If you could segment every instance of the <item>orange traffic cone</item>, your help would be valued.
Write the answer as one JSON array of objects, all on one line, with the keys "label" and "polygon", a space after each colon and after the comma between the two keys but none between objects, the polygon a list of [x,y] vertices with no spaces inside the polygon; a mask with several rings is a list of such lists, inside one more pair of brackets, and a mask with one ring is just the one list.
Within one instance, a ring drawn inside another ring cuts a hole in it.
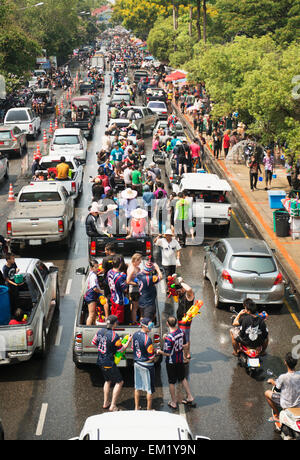
[{"label": "orange traffic cone", "polygon": [[64,108],[63,99],[62,101],[61,99],[61,105],[60,106],[62,111]]},{"label": "orange traffic cone", "polygon": [[46,144],[47,144],[48,141],[47,138],[46,130],[44,130],[43,137],[43,143]]},{"label": "orange traffic cone", "polygon": [[41,157],[40,145],[38,143],[37,146],[37,150],[36,155],[39,157]]},{"label": "orange traffic cone", "polygon": [[49,134],[52,135],[53,133],[53,126],[52,121],[50,121]]},{"label": "orange traffic cone", "polygon": [[8,198],[7,202],[14,202],[16,201],[14,195],[12,183],[11,185],[10,183],[9,192]]},{"label": "orange traffic cone", "polygon": [[58,121],[59,120],[55,119],[55,130],[59,129],[58,128]]}]

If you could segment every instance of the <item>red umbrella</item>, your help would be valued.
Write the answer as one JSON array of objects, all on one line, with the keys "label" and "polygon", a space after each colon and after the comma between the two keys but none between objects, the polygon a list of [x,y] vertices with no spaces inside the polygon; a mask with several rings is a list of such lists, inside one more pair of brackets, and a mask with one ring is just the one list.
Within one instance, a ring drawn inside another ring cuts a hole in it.
[{"label": "red umbrella", "polygon": [[176,71],[170,74],[166,77],[165,82],[177,81],[178,80],[185,79],[187,76],[187,74],[183,74],[185,73],[178,71]]}]

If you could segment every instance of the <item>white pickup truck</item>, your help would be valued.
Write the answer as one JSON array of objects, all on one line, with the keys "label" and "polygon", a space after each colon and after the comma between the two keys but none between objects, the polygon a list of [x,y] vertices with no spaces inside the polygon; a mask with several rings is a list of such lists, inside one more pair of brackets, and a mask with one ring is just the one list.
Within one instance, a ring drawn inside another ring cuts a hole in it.
[{"label": "white pickup truck", "polygon": [[[59,310],[60,304],[60,294],[58,278],[58,268],[51,263],[44,263],[36,259],[15,259],[19,270],[19,274],[23,274],[24,282],[19,288],[18,293],[18,305],[28,317],[26,324],[16,325],[0,325],[0,365],[12,364],[30,360],[35,353],[42,357],[46,356],[48,349],[48,334],[53,318],[54,312]],[[0,269],[4,266],[6,262],[3,258],[0,262]]]},{"label": "white pickup truck", "polygon": [[7,235],[10,239],[15,252],[22,246],[39,246],[53,242],[59,243],[68,248],[70,247],[71,235],[75,220],[75,207],[74,200],[63,186],[55,182],[35,182],[28,186],[23,187],[19,193],[14,207],[8,216],[7,225]]},{"label": "white pickup truck", "polygon": [[4,123],[6,125],[10,125],[13,127],[17,126],[21,131],[25,132],[27,136],[32,136],[35,140],[41,132],[41,121],[40,117],[36,116],[32,109],[27,107],[28,108],[15,108],[9,109],[5,116]]},{"label": "white pickup truck", "polygon": [[[70,168],[70,173],[69,180],[63,181],[53,181],[65,187],[69,194],[72,195],[75,200],[77,200],[82,192],[83,188],[83,180],[84,172],[82,163],[76,159],[73,155],[64,155],[66,162]],[[60,162],[60,155],[55,154],[43,157],[40,163],[40,171],[46,171],[49,173],[54,172],[55,176],[57,175],[56,167]]]},{"label": "white pickup truck", "polygon": [[232,190],[228,182],[213,174],[188,173],[173,179],[172,186],[173,191],[177,194],[181,192],[185,192],[193,202],[192,211],[192,216],[193,220],[200,219],[204,225],[211,225],[220,227],[226,236],[229,232],[230,226],[232,209],[227,197],[227,194],[232,191]]}]

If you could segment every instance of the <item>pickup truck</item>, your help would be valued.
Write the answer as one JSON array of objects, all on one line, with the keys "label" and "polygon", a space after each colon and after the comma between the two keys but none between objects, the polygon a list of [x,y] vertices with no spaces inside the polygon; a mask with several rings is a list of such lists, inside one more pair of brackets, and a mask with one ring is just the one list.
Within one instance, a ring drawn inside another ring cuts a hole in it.
[{"label": "pickup truck", "polygon": [[227,181],[220,179],[217,175],[211,174],[187,173],[189,174],[183,174],[181,178],[180,177],[174,178],[172,186],[173,190],[177,195],[180,192],[184,192],[189,196],[193,203],[192,208],[192,218],[195,223],[197,219],[201,219],[201,223],[205,225],[217,226],[227,235],[230,229],[231,215],[231,203],[228,201],[227,194],[232,191],[230,186]]},{"label": "pickup truck", "polygon": [[[82,267],[75,272],[79,275],[82,275],[86,277],[83,283],[83,287],[81,299],[80,299],[75,321],[73,345],[73,361],[77,368],[81,368],[86,364],[97,364],[97,359],[98,351],[96,347],[92,345],[92,341],[100,327],[106,327],[105,323],[94,326],[86,326],[86,322],[88,315],[88,307],[84,299],[84,294],[87,289],[87,275],[89,270]],[[152,339],[155,350],[161,348],[163,339],[162,336],[162,326],[158,304],[156,302],[156,312],[155,325],[149,334]],[[127,335],[132,335],[140,329],[140,326],[134,325],[129,325],[127,320],[127,323],[118,326],[115,330],[122,339]],[[126,367],[134,362],[131,347],[128,347],[126,354],[126,359],[120,362],[119,367]],[[125,256],[127,254],[131,251],[131,255],[136,252],[136,248],[130,251],[128,249],[132,247],[130,243],[128,248],[118,246],[117,253]],[[156,358],[156,363],[158,366],[161,362],[161,355]],[[125,313],[125,317],[130,316]],[[121,252],[123,248],[125,251]]]},{"label": "pickup truck", "polygon": [[[123,122],[126,123],[127,117],[128,112],[134,111],[133,121],[137,128],[139,133],[143,138],[147,131],[152,131],[157,123],[159,119],[158,115],[156,114],[146,107],[142,106],[127,106],[123,107],[121,111],[125,113],[125,119],[123,119]],[[115,121],[114,119],[110,121]],[[110,114],[109,117],[110,119]]]},{"label": "pickup truck", "polygon": [[[70,175],[69,180],[63,181],[57,181],[56,183],[61,185],[65,187],[69,194],[73,196],[74,200],[77,200],[82,192],[83,188],[83,178],[84,174],[83,165],[72,155],[64,155],[67,163],[70,168]],[[57,155],[44,156],[40,162],[40,171],[46,171],[49,173],[53,172],[57,175],[56,167],[60,162],[60,157],[61,156]]]},{"label": "pickup truck", "polygon": [[17,126],[21,131],[25,132],[27,136],[32,136],[35,140],[41,132],[41,118],[35,115],[31,108],[13,108],[8,110],[5,117],[4,121],[4,125],[9,125],[13,127]]},{"label": "pickup truck", "polygon": [[72,120],[72,112],[70,109],[65,111],[63,115],[63,126],[66,128],[77,128],[81,130],[85,138],[89,140],[93,139],[94,131],[94,117],[91,113],[89,108],[85,107],[84,106],[82,118],[77,116],[76,120]]},{"label": "pickup truck", "polygon": [[[18,363],[30,360],[34,354],[45,357],[48,350],[48,334],[55,311],[59,311],[60,303],[60,294],[58,278],[58,268],[51,263],[44,263],[36,259],[16,259],[16,263],[20,271],[24,278],[24,284],[19,287],[19,306],[26,314],[28,318],[26,324],[18,325],[4,325],[0,326],[0,365],[4,365]],[[2,259],[0,262],[0,267],[4,266],[6,261]]]},{"label": "pickup truck", "polygon": [[44,182],[36,182],[28,186],[23,187],[19,193],[14,207],[10,213],[7,220],[7,235],[11,241],[11,246],[17,250],[22,246],[41,246],[48,243],[61,243],[64,247],[69,248],[71,240],[71,234],[75,220],[75,211],[74,200],[63,186],[54,182]]},{"label": "pickup truck", "polygon": [[40,89],[38,88],[34,90],[33,98],[37,98],[36,99],[40,98],[44,101],[45,105],[45,112],[51,113],[55,113],[56,101],[56,97],[54,93],[51,89],[46,88],[44,89]]}]

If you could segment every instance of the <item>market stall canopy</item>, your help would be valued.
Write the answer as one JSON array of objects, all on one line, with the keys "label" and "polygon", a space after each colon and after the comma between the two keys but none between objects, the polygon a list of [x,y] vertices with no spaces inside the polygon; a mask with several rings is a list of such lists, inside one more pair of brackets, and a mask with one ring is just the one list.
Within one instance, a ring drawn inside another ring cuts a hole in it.
[{"label": "market stall canopy", "polygon": [[176,71],[170,74],[165,78],[165,82],[170,82],[175,81],[182,80],[187,78],[187,74],[184,73],[180,71]]}]

